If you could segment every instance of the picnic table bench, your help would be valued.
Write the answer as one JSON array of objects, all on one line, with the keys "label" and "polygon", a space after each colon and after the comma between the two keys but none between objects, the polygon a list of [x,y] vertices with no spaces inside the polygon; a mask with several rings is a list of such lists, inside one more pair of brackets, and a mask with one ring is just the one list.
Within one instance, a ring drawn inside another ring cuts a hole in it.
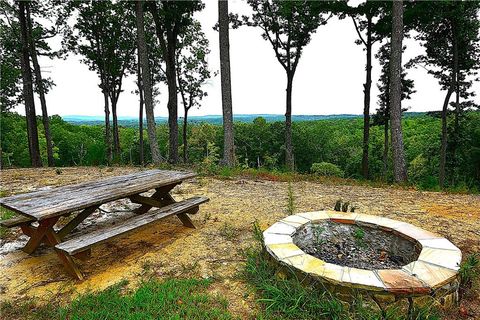
[{"label": "picnic table bench", "polygon": [[[139,229],[168,216],[176,215],[185,227],[196,228],[187,214],[194,214],[198,212],[200,204],[207,202],[209,198],[198,196],[177,202],[171,196],[170,191],[184,180],[194,177],[195,173],[161,170],[148,170],[121,176],[112,177],[95,181],[60,187],[0,198],[0,205],[21,215],[8,220],[0,221],[0,225],[8,228],[20,227],[23,233],[30,237],[23,249],[26,253],[31,254],[43,243],[54,248],[56,253],[69,273],[81,280],[83,276],[73,258],[86,259],[90,254],[92,246]],[[64,241],[75,228],[103,204],[126,197],[132,202],[141,205],[132,211],[137,214],[125,221],[106,228],[76,236]],[[66,224],[56,230],[54,227],[61,217],[74,215]],[[154,189],[156,191],[149,197],[141,194]]]}]

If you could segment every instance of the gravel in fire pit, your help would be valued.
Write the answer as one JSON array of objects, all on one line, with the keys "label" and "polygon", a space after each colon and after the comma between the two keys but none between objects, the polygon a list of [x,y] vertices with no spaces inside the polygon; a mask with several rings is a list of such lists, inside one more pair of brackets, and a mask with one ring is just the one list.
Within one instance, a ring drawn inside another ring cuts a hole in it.
[{"label": "gravel in fire pit", "polygon": [[293,236],[293,240],[296,245],[306,253],[333,264],[370,270],[377,269],[397,269],[417,259],[418,254],[415,250],[414,243],[389,232],[377,229],[361,226],[337,223],[328,221],[312,224],[308,224],[299,229]]}]

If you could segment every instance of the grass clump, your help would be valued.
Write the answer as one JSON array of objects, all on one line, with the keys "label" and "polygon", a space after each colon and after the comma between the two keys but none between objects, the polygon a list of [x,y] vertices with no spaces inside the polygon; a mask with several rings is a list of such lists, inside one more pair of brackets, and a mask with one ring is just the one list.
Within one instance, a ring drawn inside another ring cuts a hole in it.
[{"label": "grass clump", "polygon": [[459,270],[460,280],[460,296],[462,297],[470,291],[475,291],[474,288],[475,286],[478,290],[480,279],[480,259],[478,254],[470,254],[460,266]]},{"label": "grass clump", "polygon": [[[1,207],[0,208],[0,220],[7,220],[12,218],[15,217],[15,213],[5,208]],[[4,227],[0,226],[0,239],[1,239],[7,236],[9,232],[9,229]]]},{"label": "grass clump", "polygon": [[93,320],[100,319],[104,320],[131,319],[233,319],[227,309],[228,303],[224,298],[208,294],[206,291],[211,283],[211,280],[183,279],[171,279],[163,282],[155,280],[150,280],[142,283],[139,288],[133,291],[126,291],[126,281],[120,283],[100,292],[85,294],[74,300],[67,306],[58,306],[54,307],[50,304],[44,307],[33,307],[30,303],[21,307],[4,304],[1,309],[2,315],[6,319],[72,319]]},{"label": "grass clump", "polygon": [[220,231],[220,235],[226,239],[226,240],[231,241],[235,239],[238,235],[238,230],[231,224],[227,222],[225,222],[222,227]]}]

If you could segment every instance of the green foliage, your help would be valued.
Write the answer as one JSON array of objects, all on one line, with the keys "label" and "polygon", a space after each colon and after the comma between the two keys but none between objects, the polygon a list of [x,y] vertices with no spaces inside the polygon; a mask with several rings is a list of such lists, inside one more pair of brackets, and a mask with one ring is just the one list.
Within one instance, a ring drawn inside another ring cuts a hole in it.
[{"label": "green foliage", "polygon": [[[218,166],[219,155],[222,154],[223,132],[221,125],[191,122],[188,127],[187,136],[189,146],[188,158],[201,173],[226,177],[238,174],[256,178],[287,182],[297,174],[283,172],[284,160],[283,153],[284,123],[280,122],[269,123],[259,116],[253,123],[234,123],[236,142],[236,155],[239,163],[245,164],[244,168],[222,169]],[[363,124],[362,118],[293,122],[293,143],[295,147],[296,165],[299,173],[309,172],[315,162],[325,162],[336,165],[349,178],[360,178],[362,149],[361,145]],[[438,151],[440,147],[440,119],[426,115],[404,116],[403,128],[406,158],[411,175],[410,183],[422,189],[438,190]],[[58,116],[51,116],[50,123],[52,137],[57,156],[54,164],[59,167],[81,165],[106,165],[104,134],[104,127],[100,125],[74,125],[66,122]],[[456,165],[457,169],[449,171],[448,188],[457,192],[474,191],[480,188],[480,112],[467,112],[462,121],[462,133],[469,139],[463,139],[457,148]],[[15,113],[3,112],[0,118],[1,129],[2,165],[6,167],[26,167],[30,165],[27,142],[25,118]],[[119,131],[122,151],[117,161],[121,164],[139,165],[139,136],[138,129],[132,126],[120,126]],[[383,171],[383,127],[374,126],[370,132],[370,170],[372,181],[364,181],[371,184],[378,180],[385,181]],[[158,123],[156,132],[161,154],[166,155],[168,151],[168,126],[164,123]],[[309,179],[323,181],[343,181],[335,176],[301,176]],[[146,163],[152,162],[146,133],[145,152]],[[391,181],[391,175],[387,175],[386,182]],[[37,121],[41,132],[41,121]]]},{"label": "green foliage", "polygon": [[356,228],[353,235],[355,239],[355,243],[360,247],[365,247],[364,236],[365,238],[365,232],[364,230],[360,228]]},{"label": "green foliage", "polygon": [[325,162],[322,162],[318,163],[313,163],[310,170],[312,173],[317,174],[323,176],[330,176],[343,177],[344,173],[337,165],[331,163]]},{"label": "green foliage", "polygon": [[480,260],[478,254],[470,254],[466,259],[461,265],[459,269],[459,273],[461,282],[461,287],[466,288],[470,288],[476,278],[477,280],[480,275]]},{"label": "green foliage", "polygon": [[244,276],[250,285],[255,288],[259,296],[258,300],[263,310],[255,317],[258,319],[310,319],[327,318],[327,315],[334,319],[340,319],[341,315],[346,311],[340,301],[329,297],[328,293],[305,285],[298,278],[288,279],[283,279],[277,275],[278,269],[270,263],[268,259],[263,252],[258,249],[248,251],[247,254],[244,272]]}]

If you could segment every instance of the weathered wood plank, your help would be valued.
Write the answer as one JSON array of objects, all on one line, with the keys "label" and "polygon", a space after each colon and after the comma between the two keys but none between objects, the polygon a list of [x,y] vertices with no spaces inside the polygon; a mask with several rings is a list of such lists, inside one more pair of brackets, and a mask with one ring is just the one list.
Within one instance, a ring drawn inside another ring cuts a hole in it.
[{"label": "weathered wood plank", "polygon": [[101,243],[113,238],[143,227],[160,219],[170,216],[188,212],[202,204],[210,200],[205,197],[193,197],[152,211],[147,214],[136,216],[122,223],[106,229],[99,230],[86,234],[56,245],[56,249],[60,250],[70,255],[74,255],[89,248],[94,245]]},{"label": "weathered wood plank", "polygon": [[153,198],[137,195],[134,195],[129,197],[129,199],[134,203],[147,205],[151,207],[162,207],[162,204],[160,200],[157,200],[152,197]]},{"label": "weathered wood plank", "polygon": [[15,227],[35,221],[34,219],[23,216],[19,216],[21,217],[10,218],[12,219],[4,220],[0,221],[0,225],[4,227],[9,228]]},{"label": "weathered wood plank", "polygon": [[[159,207],[176,202],[168,200],[169,194],[169,192],[177,185],[171,184],[171,185],[163,186],[158,188],[157,187],[155,192],[150,198],[150,199],[154,199],[159,201],[161,205]],[[143,214],[149,211],[153,206],[146,204],[142,204],[142,206],[134,210],[134,213],[139,214]],[[167,201],[163,200],[167,197]]]},{"label": "weathered wood plank", "polygon": [[37,220],[41,220],[61,215],[86,208],[91,206],[98,205],[165,186],[175,185],[185,180],[197,175],[193,173],[161,170],[148,170],[127,175],[114,177],[80,184],[66,186],[3,198],[0,198],[0,204],[9,209]]}]

